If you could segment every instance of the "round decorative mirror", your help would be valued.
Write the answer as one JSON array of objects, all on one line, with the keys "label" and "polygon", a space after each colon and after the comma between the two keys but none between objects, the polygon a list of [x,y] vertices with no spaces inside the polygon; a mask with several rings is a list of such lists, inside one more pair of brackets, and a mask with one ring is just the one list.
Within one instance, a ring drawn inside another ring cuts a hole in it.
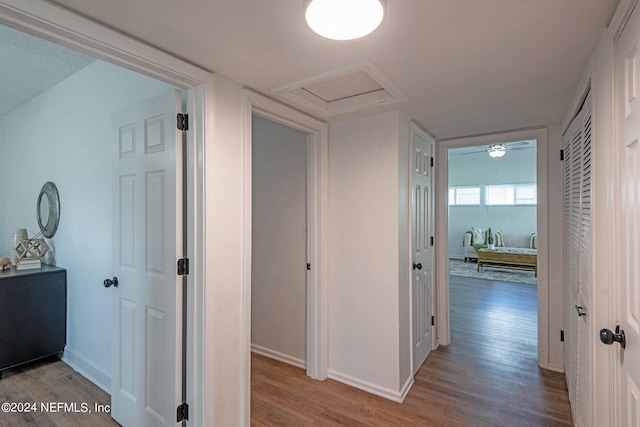
[{"label": "round decorative mirror", "polygon": [[54,236],[58,228],[60,212],[60,204],[58,190],[54,183],[50,182],[46,182],[43,186],[38,197],[36,213],[38,224],[41,231],[45,237],[50,238]]}]

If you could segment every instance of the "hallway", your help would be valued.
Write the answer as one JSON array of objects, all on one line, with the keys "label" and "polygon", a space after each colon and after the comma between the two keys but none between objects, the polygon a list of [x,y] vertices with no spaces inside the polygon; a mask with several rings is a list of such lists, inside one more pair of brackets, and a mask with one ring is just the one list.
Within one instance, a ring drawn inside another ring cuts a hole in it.
[{"label": "hallway", "polygon": [[402,405],[378,397],[331,380],[320,382],[309,379],[301,369],[254,355],[252,361],[252,426],[294,425],[407,426],[571,426],[572,422],[564,374],[539,369],[537,365],[536,287],[532,285],[497,282],[451,276],[450,285],[452,345],[433,352],[418,372],[414,385]]}]

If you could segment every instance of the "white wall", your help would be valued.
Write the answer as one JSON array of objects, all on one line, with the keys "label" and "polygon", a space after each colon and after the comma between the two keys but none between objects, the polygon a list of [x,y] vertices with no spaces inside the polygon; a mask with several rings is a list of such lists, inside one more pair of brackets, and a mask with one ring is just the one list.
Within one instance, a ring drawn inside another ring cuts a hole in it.
[{"label": "white wall", "polygon": [[49,245],[55,250],[55,259],[58,266],[67,269],[68,305],[66,360],[106,389],[110,388],[110,365],[111,295],[102,285],[103,279],[113,276],[111,257],[111,226],[112,222],[111,201],[111,113],[170,90],[170,86],[100,61],[97,61],[7,115],[5,130],[6,158],[13,160],[2,165],[6,183],[2,200],[5,222],[1,235],[7,238],[15,227],[26,227],[31,237],[39,231],[35,215],[37,198],[42,185],[47,181],[53,181],[59,189],[61,215],[59,229]]},{"label": "white wall", "polygon": [[306,367],[306,283],[307,243],[306,239],[307,213],[307,134],[261,117],[254,115],[252,119],[252,159],[253,167],[252,190],[252,311],[251,342],[253,351],[302,367]]},{"label": "white wall", "polygon": [[[528,245],[530,234],[536,231],[536,206],[449,206],[449,258],[464,258],[464,253],[462,245],[464,234],[474,226],[485,228],[491,227],[494,232],[503,231],[507,246],[524,247]],[[449,186],[459,186],[488,184],[533,183],[537,182],[536,165],[536,150],[532,149],[508,151],[506,155],[501,158],[491,158],[485,153],[458,155],[452,154],[450,149],[449,166]]]},{"label": "white wall", "polygon": [[409,360],[400,360],[400,355],[406,359],[408,352],[399,348],[401,342],[406,346],[407,338],[398,335],[408,333],[408,325],[401,323],[400,318],[407,322],[408,310],[403,317],[400,304],[407,305],[408,283],[399,283],[399,252],[409,250],[405,239],[399,238],[398,233],[408,216],[399,206],[400,201],[406,202],[406,188],[401,196],[399,188],[408,184],[408,178],[399,181],[401,161],[399,156],[407,156],[408,149],[400,146],[409,142],[399,140],[399,123],[408,126],[408,122],[399,112],[389,112],[331,124],[329,138],[329,319],[329,373],[330,377],[389,398],[399,400],[401,389],[407,378],[400,379],[401,365],[405,376],[409,365]]},{"label": "white wall", "polygon": [[213,115],[213,123],[204,130],[207,142],[204,148],[204,159],[206,170],[204,186],[206,210],[204,237],[205,246],[204,293],[205,304],[204,323],[206,328],[203,332],[205,356],[205,389],[214,391],[205,396],[207,408],[206,426],[250,425],[250,420],[245,418],[250,404],[248,399],[250,386],[245,355],[249,339],[243,333],[244,309],[242,296],[245,267],[243,260],[251,254],[245,253],[243,231],[245,214],[244,210],[245,168],[249,170],[252,166],[243,164],[243,125],[244,107],[242,99],[242,87],[217,76],[212,85],[213,90],[205,94],[212,108],[206,112]]}]

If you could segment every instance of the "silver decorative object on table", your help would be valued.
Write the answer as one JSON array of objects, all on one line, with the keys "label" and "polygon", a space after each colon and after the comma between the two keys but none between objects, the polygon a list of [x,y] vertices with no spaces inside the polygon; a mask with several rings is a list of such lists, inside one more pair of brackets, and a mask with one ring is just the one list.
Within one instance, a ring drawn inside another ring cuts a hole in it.
[{"label": "silver decorative object on table", "polygon": [[20,244],[21,241],[28,239],[27,230],[24,228],[16,228],[12,234],[10,244],[11,242],[10,258],[12,265],[16,265],[19,256],[16,251],[16,247]]}]

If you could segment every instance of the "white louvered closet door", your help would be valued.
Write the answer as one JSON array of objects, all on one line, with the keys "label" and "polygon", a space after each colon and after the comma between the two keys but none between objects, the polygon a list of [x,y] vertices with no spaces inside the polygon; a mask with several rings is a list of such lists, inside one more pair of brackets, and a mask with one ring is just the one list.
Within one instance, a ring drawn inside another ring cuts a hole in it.
[{"label": "white louvered closet door", "polygon": [[589,426],[591,409],[591,358],[590,354],[592,343],[590,307],[591,308],[591,168],[592,161],[591,97],[588,95],[581,110],[572,122],[564,136],[564,255],[565,328],[567,329],[568,345],[565,349],[565,367],[573,417],[576,426]]}]

